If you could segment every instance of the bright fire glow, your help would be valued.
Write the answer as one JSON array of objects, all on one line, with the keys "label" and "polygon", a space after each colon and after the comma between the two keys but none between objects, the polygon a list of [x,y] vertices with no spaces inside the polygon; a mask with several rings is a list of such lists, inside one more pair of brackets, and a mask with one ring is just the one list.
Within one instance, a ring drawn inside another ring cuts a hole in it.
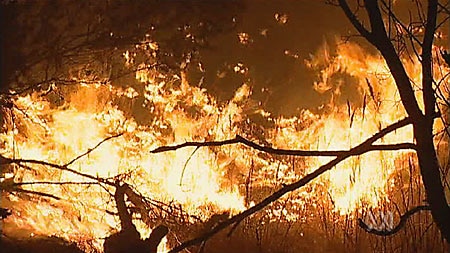
[{"label": "bright fire glow", "polygon": [[[293,182],[326,162],[331,158],[303,158],[303,167],[293,170],[288,162],[264,155],[241,145],[234,145],[217,148],[186,148],[158,154],[148,152],[160,146],[191,141],[224,140],[239,134],[254,140],[260,140],[244,127],[249,115],[259,114],[273,124],[264,128],[264,140],[278,148],[317,150],[346,150],[358,144],[384,127],[405,116],[392,79],[381,57],[377,55],[369,55],[356,45],[348,43],[339,46],[334,56],[326,46],[307,62],[308,66],[319,73],[318,81],[313,85],[318,92],[331,94],[331,101],[318,112],[305,110],[295,117],[274,118],[262,108],[256,108],[251,98],[251,86],[244,84],[230,101],[220,104],[203,89],[188,85],[184,72],[179,76],[167,77],[155,71],[139,70],[135,77],[145,86],[143,95],[130,88],[125,90],[109,85],[88,84],[65,90],[65,101],[59,104],[33,93],[14,100],[14,124],[10,123],[10,131],[1,134],[1,153],[7,157],[42,160],[58,164],[65,164],[94,147],[105,138],[120,133],[124,135],[106,141],[88,155],[72,163],[69,168],[95,177],[108,178],[119,176],[144,196],[166,203],[176,202],[188,213],[206,220],[211,214],[226,211],[236,213],[251,205],[252,200],[245,199],[245,179],[251,166],[255,168],[253,186],[273,185],[277,178],[286,183]],[[94,246],[101,249],[101,239],[109,235],[113,228],[118,228],[118,219],[104,210],[115,211],[115,205],[107,192],[96,184],[32,184],[22,186],[23,189],[51,194],[63,199],[59,200],[20,197],[16,194],[2,194],[2,201],[13,208],[14,213],[6,222],[36,234],[55,235],[80,243],[93,239]],[[335,205],[329,209],[344,214],[350,213],[362,205],[375,206],[387,197],[385,193],[394,184],[389,177],[398,170],[393,162],[408,151],[396,152],[374,152],[349,159],[312,183],[326,187]],[[96,182],[73,173],[38,165],[31,165],[27,168],[12,167],[15,182]],[[347,85],[345,78],[335,78],[340,73],[352,78],[359,102],[340,102],[343,87]],[[382,143],[413,142],[411,127],[406,127],[384,137]],[[150,123],[141,125],[133,117],[132,104],[137,96],[144,96],[145,113]],[[292,201],[299,206],[307,202],[322,201],[302,189]],[[420,69],[418,63],[407,63],[408,70],[415,83],[420,84]],[[139,228],[144,238],[151,232],[147,226],[140,224]],[[128,51],[124,56],[128,64],[133,61]]]}]

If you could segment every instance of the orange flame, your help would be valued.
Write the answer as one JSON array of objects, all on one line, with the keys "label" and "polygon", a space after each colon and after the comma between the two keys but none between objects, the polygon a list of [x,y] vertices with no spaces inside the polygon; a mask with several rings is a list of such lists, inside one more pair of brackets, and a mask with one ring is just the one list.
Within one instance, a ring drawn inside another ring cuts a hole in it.
[{"label": "orange flame", "polygon": [[[124,90],[111,85],[85,84],[73,91],[62,106],[33,94],[14,99],[15,122],[9,131],[0,135],[2,142],[1,152],[4,156],[43,160],[58,164],[65,164],[95,146],[106,137],[119,133],[124,135],[105,142],[90,153],[71,164],[69,168],[97,177],[107,178],[122,174],[126,180],[145,196],[164,202],[176,201],[186,212],[206,219],[212,213],[227,210],[234,214],[251,205],[243,195],[243,179],[251,165],[257,167],[254,185],[270,185],[276,171],[276,177],[287,183],[299,179],[331,158],[305,158],[304,166],[298,171],[291,170],[289,163],[282,161],[275,163],[273,157],[258,155],[255,151],[240,145],[226,146],[219,149],[188,148],[153,155],[149,151],[163,145],[188,141],[222,140],[232,138],[237,134],[252,135],[240,127],[248,118],[248,114],[257,113],[274,123],[274,127],[266,127],[264,134],[267,141],[277,148],[320,150],[346,150],[356,145],[382,128],[405,116],[395,85],[381,57],[377,55],[370,55],[354,44],[348,43],[338,45],[336,55],[332,56],[326,47],[306,63],[320,74],[314,86],[319,92],[330,93],[332,99],[321,114],[306,110],[294,117],[273,118],[262,108],[255,108],[251,102],[251,87],[244,84],[230,101],[221,105],[203,89],[188,85],[184,73],[179,76],[167,77],[154,70],[145,70],[145,64],[135,77],[145,85],[143,95],[131,88]],[[104,212],[115,208],[107,192],[97,184],[85,185],[93,181],[67,171],[57,170],[38,165],[13,168],[14,182],[32,182],[41,181],[64,182],[75,181],[81,184],[24,184],[23,189],[52,194],[63,200],[27,199],[13,193],[1,196],[16,212],[6,223],[31,231],[35,234],[54,235],[78,242],[94,238],[94,247],[101,248],[101,239],[107,236],[112,228],[118,227],[118,218]],[[335,205],[332,209],[342,214],[350,213],[363,204],[374,206],[388,198],[384,192],[395,184],[390,176],[397,171],[393,162],[407,151],[397,152],[373,152],[349,159],[315,181],[313,185],[325,185]],[[144,95],[147,113],[151,123],[147,125],[138,124],[123,104],[111,102],[118,98],[131,99]],[[353,78],[359,102],[340,102],[343,86],[348,85],[344,79],[334,79],[337,72]],[[382,143],[413,142],[411,127],[405,127],[383,138]],[[418,62],[405,63],[414,83],[420,83],[420,70]],[[314,199],[314,194],[301,189],[297,198],[291,199],[295,205],[303,205],[308,199]],[[140,222],[138,227],[144,237],[150,233],[150,229]],[[129,64],[132,60],[128,51],[124,56]]]}]

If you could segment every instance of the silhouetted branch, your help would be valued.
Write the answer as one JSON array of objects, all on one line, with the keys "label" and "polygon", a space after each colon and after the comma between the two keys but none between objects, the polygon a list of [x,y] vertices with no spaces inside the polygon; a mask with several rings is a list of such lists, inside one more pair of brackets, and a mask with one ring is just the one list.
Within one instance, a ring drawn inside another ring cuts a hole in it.
[{"label": "silhouetted branch", "polygon": [[395,234],[399,231],[404,227],[406,223],[408,218],[414,214],[420,211],[427,210],[431,210],[431,207],[427,205],[420,205],[422,206],[417,206],[409,210],[404,214],[400,216],[400,220],[398,224],[391,230],[379,230],[372,228],[368,225],[360,218],[358,220],[358,225],[367,232],[373,234],[380,236],[390,236]]},{"label": "silhouetted branch", "polygon": [[92,148],[90,148],[84,153],[80,155],[73,159],[69,162],[64,165],[66,167],[72,164],[76,161],[85,156],[89,154],[96,149],[102,144],[107,141],[111,139],[119,137],[123,135],[123,133],[118,133],[120,134],[113,135],[108,137],[104,139],[98,143]]},{"label": "silhouetted branch", "polygon": [[[121,73],[114,76],[109,77],[107,81],[99,80],[84,80],[61,78],[49,78],[45,80],[27,85],[21,88],[17,88],[11,91],[0,91],[0,95],[4,95],[10,97],[21,95],[25,93],[41,87],[47,85],[54,83],[54,84],[63,86],[76,85],[81,83],[90,84],[99,84],[97,83],[105,84],[108,82],[114,81],[118,79],[128,75],[133,74],[139,71],[146,70],[162,65],[162,64],[157,65],[153,63],[153,65],[141,67],[141,66],[135,68],[131,68]],[[52,92],[54,88],[51,88],[42,95],[48,95],[48,93]]]},{"label": "silhouetted branch", "polygon": [[182,184],[183,179],[186,169],[186,168],[189,162],[192,158],[195,153],[200,147],[197,147],[190,155],[186,161],[183,167],[180,178],[179,183],[180,187]]},{"label": "silhouetted branch", "polygon": [[433,56],[432,52],[433,48],[433,43],[435,35],[437,18],[438,0],[428,0],[427,15],[422,48],[422,59],[421,63],[422,67],[422,87],[425,116],[428,124],[432,124],[434,119],[433,115],[435,112],[436,99],[433,88]]},{"label": "silhouetted branch", "polygon": [[76,161],[85,156],[89,154],[96,149],[102,144],[107,141],[113,138],[116,138],[122,135],[124,133],[120,133],[106,138],[101,141],[92,148],[88,149],[87,151],[68,162],[68,163],[61,165],[56,164],[40,160],[32,159],[19,159],[13,158],[15,159],[5,157],[0,154],[0,165],[9,164],[16,164],[22,166],[27,163],[46,166],[61,170],[68,171],[77,175],[84,177],[103,183],[114,186],[114,183],[107,180],[103,178],[101,178],[84,173],[77,171],[68,167]]},{"label": "silhouetted branch", "polygon": [[391,42],[385,29],[383,18],[380,11],[378,1],[364,0],[364,7],[370,23],[371,31],[369,32],[365,29],[355,15],[350,9],[346,0],[338,0],[340,6],[349,20],[362,36],[366,38],[368,42],[375,46],[380,52],[385,60],[394,79],[400,95],[403,105],[409,116],[411,116],[416,120],[421,120],[423,115],[416,99],[415,94],[411,86],[411,82],[404,66],[401,61],[397,52]]},{"label": "silhouetted branch", "polygon": [[7,158],[3,156],[0,153],[0,165],[5,164],[16,164],[20,166],[21,166],[28,163],[31,164],[47,166],[57,169],[68,171],[77,175],[84,177],[104,183],[106,183],[112,186],[114,185],[113,183],[109,182],[102,178],[97,177],[77,171],[73,169],[71,169],[64,165],[60,165],[40,160],[32,159],[15,159]]},{"label": "silhouetted branch", "polygon": [[358,19],[357,17],[350,8],[346,0],[338,0],[338,4],[342,9],[349,20],[352,24],[363,37],[368,38],[372,38],[373,36],[372,32],[369,32]]},{"label": "silhouetted branch", "polygon": [[[262,146],[256,143],[246,139],[242,136],[236,135],[235,138],[222,141],[191,142],[186,142],[181,144],[170,146],[165,146],[159,147],[149,152],[158,153],[177,150],[178,149],[186,147],[191,147],[220,146],[240,143],[253,148],[260,151],[272,154],[280,155],[303,156],[339,156],[347,154],[349,150],[324,151],[314,150],[303,150],[281,149],[277,149],[275,148]],[[415,144],[411,143],[400,143],[396,144],[374,144],[367,148],[367,152],[376,150],[381,151],[408,149],[416,149]]]},{"label": "silhouetted branch", "polygon": [[60,200],[61,198],[51,194],[36,191],[28,190],[24,189],[15,187],[16,188],[11,188],[7,190],[17,192],[19,192],[28,194],[32,194],[44,197],[47,197],[52,198],[56,200]]},{"label": "silhouetted branch", "polygon": [[[146,223],[150,220],[149,212],[147,203],[144,200],[145,198],[134,191],[133,190],[128,184],[124,184],[123,187],[122,185],[124,194],[126,194],[128,198],[131,203],[138,208],[139,212],[141,215],[142,220]],[[149,225],[151,225],[150,224],[146,224]]]},{"label": "silhouetted branch", "polygon": [[395,14],[392,10],[391,6],[388,5],[385,1],[381,1],[381,2],[386,9],[389,16],[390,17],[399,25],[400,25],[403,30],[407,33],[409,38],[412,40],[413,40],[421,46],[422,46],[422,43],[408,28]]},{"label": "silhouetted branch", "polygon": [[131,189],[128,184],[121,184],[120,182],[116,182],[116,190],[114,196],[118,213],[121,223],[121,228],[120,232],[111,235],[105,239],[104,246],[104,253],[138,252],[157,253],[157,248],[163,237],[167,235],[168,231],[168,227],[161,225],[155,228],[154,228],[148,239],[144,240],[140,239],[140,235],[132,221],[132,215],[128,210],[128,208],[125,202],[125,194],[130,197],[129,192]]},{"label": "silhouetted branch", "polygon": [[128,186],[127,184],[122,185],[121,186],[119,182],[117,182],[116,189],[114,196],[115,201],[121,223],[121,229],[122,231],[127,230],[132,230],[132,233],[137,235],[139,238],[139,233],[136,228],[132,222],[132,217],[128,210],[128,209],[125,202],[125,191]]},{"label": "silhouetted branch", "polygon": [[154,153],[159,153],[163,152],[172,151],[185,147],[193,146],[197,147],[214,146],[219,146],[233,144],[239,143],[239,138],[238,136],[233,139],[221,141],[200,142],[185,142],[185,143],[173,146],[165,146],[159,147],[149,152]]},{"label": "silhouetted branch", "polygon": [[[449,15],[450,15],[450,11],[448,7],[445,6],[445,4],[442,4],[438,2],[438,6],[440,7],[442,11]],[[448,2],[447,3],[448,5]]]},{"label": "silhouetted branch", "polygon": [[98,184],[98,182],[77,182],[67,181],[63,182],[57,181],[34,181],[32,182],[18,182],[13,184],[13,186],[30,185],[35,185],[39,184],[48,185],[89,185]]},{"label": "silhouetted branch", "polygon": [[325,164],[296,182],[283,186],[282,188],[270,195],[260,202],[244,211],[222,222],[218,223],[215,227],[199,236],[190,240],[186,241],[170,250],[169,253],[174,253],[179,252],[189,247],[202,243],[221,231],[233,224],[238,223],[274,202],[287,193],[294,191],[305,185],[325,172],[331,169],[342,161],[352,156],[363,154],[369,150],[374,142],[393,131],[411,123],[411,118],[405,118],[381,130],[360,144]]}]

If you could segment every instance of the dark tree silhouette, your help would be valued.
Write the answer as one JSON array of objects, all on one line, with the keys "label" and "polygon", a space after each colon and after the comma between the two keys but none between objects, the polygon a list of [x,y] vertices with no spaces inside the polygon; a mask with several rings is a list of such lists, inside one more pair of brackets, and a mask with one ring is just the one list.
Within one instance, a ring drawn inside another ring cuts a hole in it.
[{"label": "dark tree silhouette", "polygon": [[[434,85],[438,82],[434,79],[433,70],[433,46],[434,38],[438,28],[449,18],[449,10],[436,0],[428,0],[426,10],[417,10],[423,14],[419,23],[423,29],[423,34],[417,34],[402,23],[393,11],[390,1],[378,0],[355,1],[352,8],[346,0],[328,1],[326,2],[340,7],[359,34],[363,37],[381,53],[394,79],[408,117],[382,130],[359,145],[347,151],[328,151],[278,150],[260,146],[239,136],[234,139],[219,142],[199,143],[189,142],[175,146],[157,148],[154,152],[162,152],[189,146],[211,146],[241,143],[262,151],[277,154],[287,154],[301,156],[336,156],[336,158],[298,181],[285,186],[249,209],[221,223],[212,230],[199,237],[188,241],[174,248],[171,252],[178,252],[187,247],[198,244],[231,225],[237,226],[242,220],[275,201],[285,194],[301,187],[348,157],[365,153],[371,150],[382,150],[382,147],[374,147],[373,142],[390,132],[409,124],[413,124],[415,144],[406,143],[395,146],[390,150],[410,148],[414,149],[417,155],[421,174],[427,197],[428,206],[421,206],[414,208],[402,215],[401,220],[393,232],[398,232],[404,224],[407,218],[416,212],[423,210],[431,210],[433,218],[446,241],[450,244],[450,208],[446,199],[444,184],[445,178],[441,178],[441,170],[434,142],[433,124],[435,119],[442,116],[438,110]],[[409,50],[414,50],[421,63],[422,71],[422,87],[424,106],[424,110],[421,110],[410,79],[400,57],[405,49],[404,43],[411,43]],[[405,29],[404,33],[398,32],[396,39],[400,36],[402,47],[395,47],[392,31],[385,28],[392,25],[391,21]],[[392,235],[391,231],[368,231],[378,235]],[[365,26],[358,15],[368,20],[369,28]],[[445,17],[438,23],[438,15],[443,13]],[[443,52],[443,58],[447,61],[447,53]],[[360,223],[361,228],[366,229],[367,225]],[[421,7],[420,1],[416,1],[417,8]],[[366,12],[361,14],[361,9]],[[383,17],[388,17],[388,21]],[[419,48],[420,53],[416,53]]]},{"label": "dark tree silhouette", "polygon": [[116,187],[116,191],[114,196],[121,224],[121,228],[120,232],[113,234],[106,239],[104,245],[104,253],[121,253],[132,252],[153,253],[157,253],[157,247],[163,238],[168,233],[168,229],[165,225],[160,225],[153,229],[152,233],[150,234],[149,238],[142,240],[139,233],[133,223],[131,214],[129,212],[125,202],[125,197],[126,193],[129,188],[128,185],[122,185],[118,182]]},{"label": "dark tree silhouette", "polygon": [[230,29],[235,26],[243,6],[239,1],[223,1],[215,2],[203,1],[193,5],[188,1],[173,1],[162,4],[155,0],[122,1],[92,0],[79,2],[70,0],[54,1],[45,0],[36,2],[18,1],[5,1],[0,3],[2,19],[1,60],[2,71],[0,92],[4,94],[17,94],[34,90],[47,90],[51,82],[60,85],[75,84],[69,76],[92,80],[107,78],[113,80],[135,72],[123,67],[122,53],[126,50],[131,50],[149,36],[160,44],[157,57],[158,70],[162,72],[175,71],[185,66],[187,60],[192,64],[197,63],[196,52],[201,48],[207,47],[210,38]]},{"label": "dark tree silhouette", "polygon": [[401,100],[414,128],[414,136],[416,143],[416,152],[418,159],[421,173],[432,215],[444,238],[450,243],[450,208],[446,199],[444,186],[440,171],[440,167],[433,139],[433,125],[437,112],[436,96],[434,91],[433,60],[433,43],[438,26],[437,19],[439,13],[443,12],[448,14],[448,10],[436,0],[428,0],[426,10],[423,11],[425,15],[421,21],[424,30],[421,36],[408,33],[414,46],[419,46],[420,52],[419,58],[422,69],[422,86],[424,106],[424,110],[421,110],[414,92],[412,83],[400,58],[400,52],[393,44],[391,36],[386,28],[388,25],[383,17],[383,13],[401,24],[386,1],[375,1],[367,0],[363,1],[363,7],[369,23],[369,27],[365,26],[358,16],[356,9],[352,10],[347,0],[341,0],[334,2],[341,7],[347,17],[358,32],[380,52],[389,68],[400,94]]},{"label": "dark tree silhouette", "polygon": [[[117,53],[131,48],[142,40],[142,35],[149,31],[149,27],[157,27],[151,36],[163,46],[159,53],[157,67],[159,71],[179,71],[185,68],[185,64],[195,62],[196,48],[207,46],[208,37],[234,26],[233,22],[223,23],[221,11],[230,6],[236,13],[241,6],[234,1],[217,5],[205,2],[194,7],[182,1],[175,1],[170,5],[158,5],[160,1],[137,1],[123,9],[123,1],[66,1],[57,4],[52,1],[44,1],[40,5],[12,4],[3,5],[2,14],[8,15],[6,27],[22,27],[17,30],[5,30],[10,39],[3,46],[8,55],[2,57],[2,84],[9,84],[1,90],[0,102],[2,106],[9,106],[8,97],[38,89],[49,89],[54,82],[61,85],[74,84],[67,76],[74,75],[69,68],[79,65],[81,70],[76,76],[97,81],[97,77],[120,78],[126,69],[114,69],[109,63],[116,60]],[[208,142],[187,142],[182,144],[157,148],[151,152],[165,152],[189,146],[199,147],[228,145],[240,143],[261,151],[273,154],[297,156],[330,156],[334,158],[299,180],[285,185],[248,209],[216,224],[202,234],[174,247],[170,252],[179,252],[191,246],[200,244],[226,228],[232,227],[230,233],[246,218],[268,206],[286,194],[302,187],[349,157],[356,156],[375,150],[397,150],[408,149],[416,151],[429,205],[416,208],[402,216],[396,232],[415,211],[430,209],[434,220],[446,241],[450,243],[450,208],[447,201],[436,150],[433,141],[433,121],[441,116],[436,105],[435,81],[432,70],[434,37],[437,29],[443,22],[438,22],[438,14],[445,13],[448,20],[448,9],[436,0],[429,0],[421,18],[422,34],[417,34],[400,21],[391,7],[390,1],[378,0],[356,1],[350,5],[346,0],[326,1],[340,7],[356,30],[381,53],[396,83],[407,117],[382,129],[351,149],[322,151],[306,150],[282,150],[264,146],[239,136],[234,139]],[[121,231],[108,238],[105,243],[105,252],[132,252],[138,244],[152,252],[168,231],[164,226],[157,227],[147,241],[140,240],[125,202],[125,195],[137,206],[140,196],[129,194],[127,185],[119,185],[109,179],[102,179],[70,169],[69,165],[81,156],[88,155],[89,151],[64,165],[59,165],[41,161],[8,158],[0,155],[0,165],[13,164],[38,164],[68,171],[116,188],[115,199],[121,222]],[[416,52],[421,64],[423,78],[422,85],[424,110],[420,109],[412,84],[400,57],[404,49],[393,42],[393,38],[401,38],[401,45],[407,42],[411,44],[407,49]],[[399,143],[382,145],[374,143],[388,134],[407,125],[413,125],[415,143]],[[83,17],[78,17],[76,29],[67,29],[75,24],[73,18],[63,14],[82,8],[88,10]],[[391,34],[391,22],[404,28],[404,34]],[[31,17],[27,22],[15,16],[27,15]],[[33,22],[43,23],[40,28],[34,28]],[[444,61],[448,62],[448,54],[443,52]],[[22,41],[23,36],[31,38]],[[47,50],[35,50],[42,47]],[[196,36],[185,36],[192,33]],[[192,20],[193,15],[198,19]],[[57,13],[48,17],[50,13]]]}]

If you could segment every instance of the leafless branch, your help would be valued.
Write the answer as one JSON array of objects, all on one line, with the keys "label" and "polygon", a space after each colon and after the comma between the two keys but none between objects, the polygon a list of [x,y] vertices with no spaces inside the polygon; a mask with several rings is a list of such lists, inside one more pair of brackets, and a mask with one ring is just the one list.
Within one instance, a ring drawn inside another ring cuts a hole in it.
[{"label": "leafless branch", "polygon": [[[53,83],[57,85],[67,86],[79,84],[81,82],[80,80],[63,78],[57,77],[49,78],[42,81],[26,85],[22,88],[18,88],[13,91],[6,91],[0,92],[0,95],[4,95],[8,97],[11,97],[24,94],[24,93],[29,92],[35,89],[37,89],[43,86],[52,84]],[[139,66],[135,68],[131,68],[121,73],[114,76],[109,77],[107,81],[110,82],[131,74],[133,74],[139,71],[145,70],[161,66],[156,64],[148,66]],[[83,80],[83,83],[94,84],[101,83],[105,85],[106,81],[98,80]],[[45,93],[50,93],[53,88],[51,88]],[[43,94],[46,95],[48,94]]]},{"label": "leafless branch", "polygon": [[32,194],[44,197],[52,198],[56,200],[60,200],[61,198],[51,194],[36,191],[28,190],[24,189],[15,187],[7,190],[14,192],[19,192],[28,194]]},{"label": "leafless branch", "polygon": [[89,154],[96,149],[102,144],[107,141],[111,139],[119,137],[123,135],[123,133],[118,133],[120,134],[113,135],[108,137],[104,139],[98,143],[92,148],[89,148],[87,151],[73,159],[69,162],[62,166],[66,167],[69,166],[78,160],[85,156]]},{"label": "leafless branch", "polygon": [[352,24],[367,40],[370,43],[378,49],[384,58],[395,81],[401,98],[402,103],[409,116],[413,117],[416,121],[422,119],[423,114],[419,106],[412,88],[410,79],[402,62],[396,50],[387,34],[379,6],[378,1],[364,0],[364,7],[368,16],[371,29],[370,32],[364,28],[348,5],[346,0],[339,0],[339,5]]},{"label": "leafless branch", "polygon": [[442,4],[438,2],[438,6],[440,7],[442,11],[449,15],[450,15],[450,11],[449,8],[448,8],[445,6],[449,4],[449,2],[446,3],[446,4]]},{"label": "leafless branch", "polygon": [[32,182],[18,182],[13,184],[13,186],[30,185],[35,185],[39,184],[48,185],[89,185],[98,184],[98,182],[84,182],[66,181],[63,182],[59,181],[34,181]]},{"label": "leafless branch", "polygon": [[200,147],[197,147],[190,155],[186,161],[183,167],[180,178],[179,183],[180,186],[182,186],[182,183],[186,169],[187,166],[189,162],[192,158],[193,156]]},{"label": "leafless branch", "polygon": [[338,3],[339,5],[342,9],[349,20],[352,24],[358,31],[363,37],[368,38],[372,38],[373,36],[372,32],[369,32],[364,26],[358,19],[356,15],[354,13],[350,8],[346,0],[338,0]]},{"label": "leafless branch", "polygon": [[[260,202],[244,211],[220,223],[209,231],[197,237],[187,241],[173,248],[169,253],[174,253],[179,252],[187,248],[201,243],[207,240],[219,232],[230,226],[230,225],[238,223],[274,202],[287,193],[291,192],[300,188],[327,171],[331,169],[342,161],[352,156],[360,155],[370,150],[374,142],[389,133],[411,123],[411,118],[405,118],[381,130],[357,146],[338,156],[331,161],[321,166],[316,170],[297,181],[291,184],[285,185],[280,189],[270,195]],[[230,141],[227,141],[229,145]]]},{"label": "leafless branch", "polygon": [[435,112],[435,106],[436,100],[434,94],[432,85],[433,83],[432,60],[432,47],[434,39],[435,34],[437,14],[438,2],[437,0],[428,1],[427,13],[427,17],[422,48],[422,72],[423,80],[422,78],[423,97],[425,109],[425,115],[428,124],[432,124],[433,117],[432,116]]},{"label": "leafless branch", "polygon": [[392,10],[391,6],[388,5],[385,1],[381,1],[381,2],[386,9],[390,18],[392,18],[395,22],[401,26],[403,30],[407,33],[409,37],[421,46],[422,46],[422,43],[408,28],[395,14]]},{"label": "leafless branch", "polygon": [[96,177],[91,175],[76,171],[65,166],[40,160],[32,159],[15,159],[7,158],[1,155],[0,156],[0,165],[5,164],[16,164],[20,166],[27,163],[32,164],[47,166],[57,169],[68,171],[77,175],[108,184],[113,185],[112,183],[108,183],[105,179]]},{"label": "leafless branch", "polygon": [[107,141],[113,138],[117,138],[123,134],[121,133],[106,138],[101,141],[92,148],[88,149],[87,151],[68,162],[68,163],[61,165],[45,161],[33,159],[19,159],[13,158],[15,159],[5,157],[0,154],[0,165],[9,164],[16,164],[21,166],[28,163],[30,164],[34,164],[46,166],[61,170],[68,171],[77,175],[91,179],[98,182],[104,183],[109,185],[114,186],[114,183],[107,180],[103,178],[101,178],[77,171],[68,167],[81,158],[87,155],[96,149],[102,144]]},{"label": "leafless branch", "polygon": [[420,211],[427,210],[431,210],[430,206],[426,205],[420,205],[422,206],[417,206],[409,210],[405,213],[401,215],[399,223],[391,230],[380,230],[374,229],[372,228],[368,225],[360,218],[358,220],[358,225],[367,232],[373,234],[380,236],[390,236],[395,234],[406,225],[407,219],[414,214]]},{"label": "leafless branch", "polygon": [[[322,151],[316,150],[303,150],[281,149],[277,149],[275,148],[262,146],[243,137],[238,135],[237,134],[235,138],[221,141],[193,142],[186,142],[181,144],[170,146],[165,146],[159,147],[149,152],[158,153],[177,150],[178,149],[186,147],[205,147],[220,146],[240,143],[253,148],[260,151],[272,154],[279,155],[302,156],[341,156],[347,154],[349,150]],[[396,144],[374,144],[368,147],[366,151],[373,151],[377,150],[382,151],[394,150],[407,149],[415,149],[415,144],[411,143],[400,143]]]}]

